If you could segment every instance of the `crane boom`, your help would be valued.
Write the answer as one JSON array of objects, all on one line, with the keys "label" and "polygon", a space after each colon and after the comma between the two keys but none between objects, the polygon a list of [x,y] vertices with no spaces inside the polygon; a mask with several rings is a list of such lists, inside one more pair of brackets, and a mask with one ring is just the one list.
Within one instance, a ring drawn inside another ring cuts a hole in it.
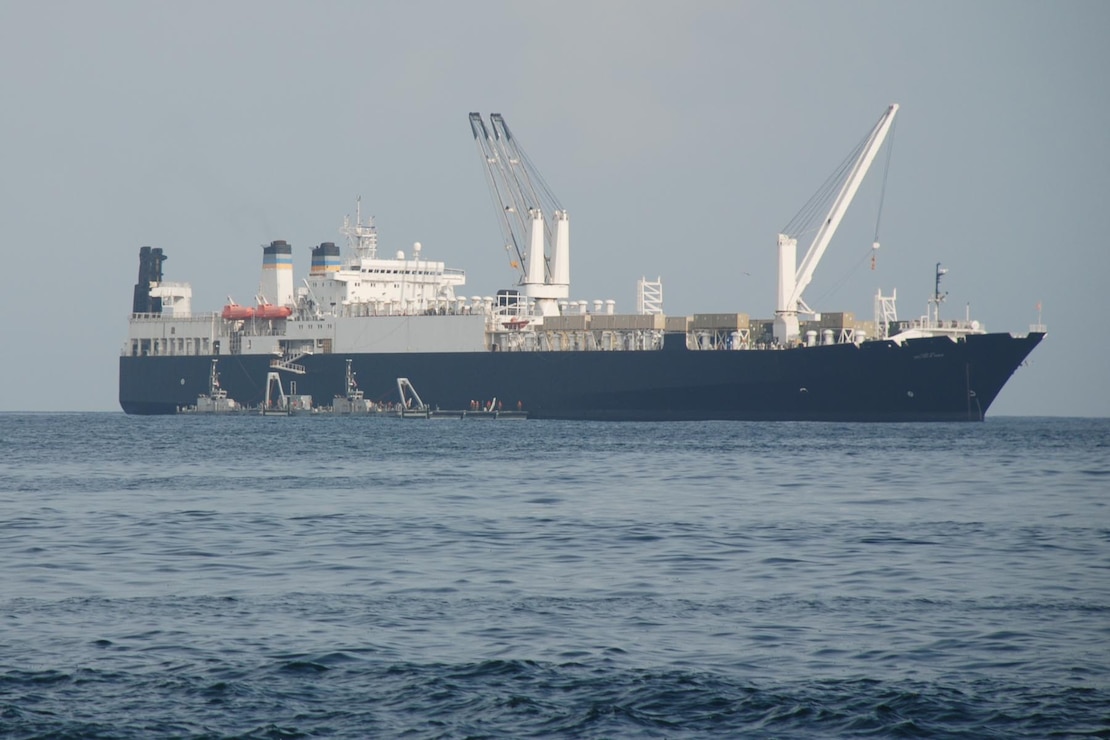
[{"label": "crane boom", "polygon": [[[541,197],[541,193],[546,187],[539,175],[518,145],[502,115],[494,112],[490,117],[490,123],[494,133],[495,141],[502,152],[501,161],[508,165],[507,171],[511,179],[511,191],[518,202],[519,214],[527,214],[529,209],[538,209],[543,213],[545,202],[554,202],[555,198],[548,193],[548,198]],[[550,231],[545,228],[545,236],[550,237]]]},{"label": "crane boom", "polygon": [[499,219],[507,249],[516,254],[512,264],[519,272],[523,294],[535,299],[544,315],[558,313],[557,300],[569,296],[569,222],[567,214],[516,140],[501,114],[490,114],[488,128],[479,113],[470,113],[471,129],[483,160],[491,195],[499,212]]},{"label": "crane boom", "polygon": [[779,234],[779,277],[774,335],[778,342],[785,344],[795,341],[799,334],[797,314],[800,306],[808,310],[802,298],[802,294],[811,281],[815,270],[891,128],[895,116],[899,108],[897,103],[888,107],[861,146],[858,155],[843,176],[843,181],[830,207],[800,265],[795,269],[797,239],[787,234]]},{"label": "crane boom", "polygon": [[515,254],[514,267],[520,271],[522,281],[526,275],[524,255],[522,251],[525,241],[517,236],[525,233],[526,225],[524,215],[527,211],[521,208],[514,196],[514,189],[509,186],[509,178],[500,149],[495,142],[494,134],[490,132],[479,113],[473,111],[469,116],[471,127],[483,164],[490,193],[498,212],[498,221],[505,243],[505,249]]},{"label": "crane boom", "polygon": [[827,218],[818,231],[799,268],[792,297],[795,303],[801,299],[802,293],[811,281],[814,271],[826,249],[886,137],[899,106],[893,103],[883,115],[872,131],[863,149],[836,198]]}]

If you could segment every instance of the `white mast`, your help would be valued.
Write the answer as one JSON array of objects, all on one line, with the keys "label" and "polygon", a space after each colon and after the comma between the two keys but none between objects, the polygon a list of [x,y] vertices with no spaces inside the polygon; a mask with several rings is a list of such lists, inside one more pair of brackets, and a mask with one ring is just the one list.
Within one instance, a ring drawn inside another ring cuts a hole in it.
[{"label": "white mast", "polygon": [[339,233],[347,237],[348,247],[351,253],[352,264],[363,259],[372,260],[376,258],[377,246],[377,233],[372,215],[365,223],[361,218],[361,196],[358,196],[356,202],[356,217],[353,224],[348,216],[344,216],[344,221]]},{"label": "white mast", "polygon": [[552,274],[550,282],[552,285],[563,286],[561,298],[569,296],[570,273],[569,259],[569,218],[566,209],[564,209],[555,211],[553,215],[555,222],[555,246],[552,264]]},{"label": "white mast", "polygon": [[781,344],[793,343],[799,336],[798,311],[812,312],[801,297],[810,282],[817,266],[890,129],[899,106],[893,103],[884,113],[865,141],[860,153],[849,170],[839,191],[804,257],[800,266],[795,270],[797,239],[789,235],[781,233],[778,238],[779,262],[779,276],[774,331],[775,340]]},{"label": "white mast", "polygon": [[544,242],[544,221],[542,213],[539,209],[534,208],[529,211],[530,218],[528,231],[529,245],[526,260],[526,277],[523,283],[525,287],[533,285],[543,285],[545,281],[544,274],[545,265]]}]

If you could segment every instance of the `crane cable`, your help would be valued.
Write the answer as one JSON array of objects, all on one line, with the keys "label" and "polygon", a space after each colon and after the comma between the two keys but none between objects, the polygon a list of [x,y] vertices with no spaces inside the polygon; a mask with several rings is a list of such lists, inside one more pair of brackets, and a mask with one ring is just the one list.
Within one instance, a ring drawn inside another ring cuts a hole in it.
[{"label": "crane cable", "polygon": [[[880,193],[880,197],[873,241],[873,245],[879,244],[879,233],[888,178],[893,149],[896,122],[892,122],[887,142],[886,161],[884,165],[884,171]],[[874,253],[873,255],[872,269],[874,269]],[[876,248],[873,246],[873,253]]]},{"label": "crane cable", "polygon": [[[871,269],[875,270],[875,247],[879,242],[879,233],[883,207],[893,149],[894,137],[896,123],[892,123],[887,142],[886,160],[884,164],[884,172],[881,186],[878,210],[872,247],[869,251],[871,256]],[[819,303],[837,292],[848,280],[851,276],[867,258],[867,253],[864,253],[857,262],[848,269],[841,278],[820,295],[815,303]]]},{"label": "crane cable", "polygon": [[857,161],[870,138],[869,134],[861,140],[813,194],[807,202],[782,230],[781,233],[797,238],[802,235],[817,230],[828,212],[836,196],[840,191],[850,175],[852,166]]}]

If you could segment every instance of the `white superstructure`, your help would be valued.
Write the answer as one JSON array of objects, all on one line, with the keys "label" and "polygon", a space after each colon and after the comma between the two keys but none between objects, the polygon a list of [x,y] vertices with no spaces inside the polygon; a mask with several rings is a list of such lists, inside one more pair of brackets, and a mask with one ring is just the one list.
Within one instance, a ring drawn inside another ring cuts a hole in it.
[{"label": "white superstructure", "polygon": [[447,267],[443,261],[425,259],[420,242],[414,243],[409,254],[399,249],[391,259],[378,259],[377,234],[372,218],[362,221],[359,202],[354,225],[347,218],[340,232],[348,236],[348,256],[336,270],[313,269],[305,281],[298,305],[306,316],[361,316],[445,314],[460,307],[454,291],[465,284],[465,271]]},{"label": "white superstructure", "polygon": [[191,304],[192,294],[191,285],[187,283],[167,282],[162,281],[152,285],[149,293],[150,297],[161,301],[162,311],[162,316],[176,318],[189,318],[192,313]]},{"label": "white superstructure", "polygon": [[[465,284],[465,272],[447,267],[443,261],[425,259],[418,242],[409,254],[399,251],[387,259],[378,258],[377,233],[371,218],[363,221],[359,205],[354,223],[347,218],[341,231],[348,239],[348,253],[341,262],[334,244],[326,243],[314,248],[312,268],[299,289],[292,291],[292,247],[282,240],[265,247],[257,306],[226,306],[224,313],[191,313],[191,287],[186,283],[151,282],[150,297],[161,298],[161,313],[133,313],[124,355],[206,355],[267,354],[288,359],[308,354],[342,352],[486,351],[486,322],[494,310],[493,299],[456,297],[455,290]],[[274,306],[289,307],[274,313]]]}]

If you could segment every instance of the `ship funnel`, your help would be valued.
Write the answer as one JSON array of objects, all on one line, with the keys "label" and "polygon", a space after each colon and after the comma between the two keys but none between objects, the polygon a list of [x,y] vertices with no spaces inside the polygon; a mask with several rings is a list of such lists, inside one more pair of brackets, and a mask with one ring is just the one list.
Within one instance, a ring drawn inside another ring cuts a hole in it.
[{"label": "ship funnel", "polygon": [[312,249],[310,271],[314,274],[340,271],[340,251],[337,245],[332,242],[325,242]]},{"label": "ship funnel", "polygon": [[144,246],[140,249],[138,277],[134,290],[133,301],[133,313],[140,314],[160,314],[162,310],[161,298],[151,296],[152,283],[160,283],[162,279],[162,264],[167,258],[161,248],[153,248],[149,246]]},{"label": "ship funnel", "polygon": [[261,294],[278,306],[290,306],[294,304],[294,297],[292,267],[292,246],[284,240],[277,240],[263,247],[263,262],[260,289]]}]

